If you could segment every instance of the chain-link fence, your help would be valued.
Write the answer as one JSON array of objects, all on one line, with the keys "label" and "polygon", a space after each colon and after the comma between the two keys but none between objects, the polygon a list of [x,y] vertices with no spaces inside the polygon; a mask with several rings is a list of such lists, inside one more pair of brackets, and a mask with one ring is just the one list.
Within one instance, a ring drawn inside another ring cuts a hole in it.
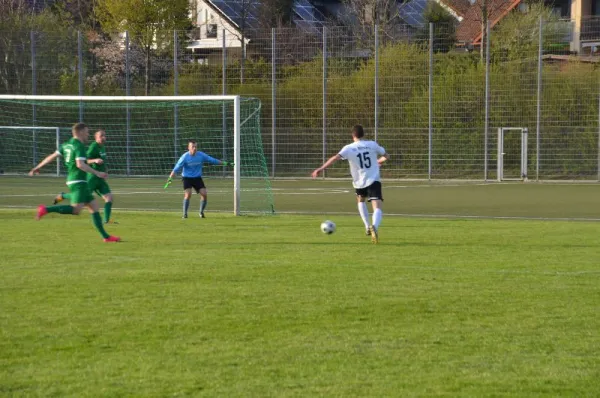
[{"label": "chain-link fence", "polygon": [[[242,36],[228,31],[210,32],[212,41],[199,40],[195,32],[159,32],[150,45],[126,33],[105,36],[66,29],[0,32],[0,90],[1,94],[76,95],[207,95],[236,94],[258,98],[262,101],[261,131],[270,174],[275,177],[303,177],[350,141],[349,129],[355,124],[365,125],[369,138],[377,139],[392,156],[382,171],[385,178],[446,178],[497,179],[499,166],[504,177],[539,179],[598,179],[600,154],[600,77],[598,49],[600,45],[600,18],[590,18],[578,21],[540,20],[517,26],[501,23],[482,38],[483,51],[457,47],[453,25],[430,24],[420,29],[379,30],[357,33],[348,27],[328,27],[318,32],[289,28],[256,31]],[[339,165],[327,171],[327,177],[347,176],[347,167]],[[526,168],[520,169],[524,153]]]}]

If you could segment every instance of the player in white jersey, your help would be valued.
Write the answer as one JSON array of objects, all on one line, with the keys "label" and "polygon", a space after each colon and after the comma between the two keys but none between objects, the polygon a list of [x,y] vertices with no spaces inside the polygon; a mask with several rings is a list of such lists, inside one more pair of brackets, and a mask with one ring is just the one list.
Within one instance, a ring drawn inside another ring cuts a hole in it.
[{"label": "player in white jersey", "polygon": [[[383,200],[382,191],[382,187],[380,179],[380,165],[390,157],[377,142],[368,140],[363,140],[364,132],[362,125],[355,125],[352,130],[353,143],[344,146],[340,152],[329,159],[320,167],[312,172],[312,177],[316,178],[319,173],[337,161],[343,159],[348,160],[358,201],[358,210],[366,229],[366,234],[372,238],[373,243],[378,243],[378,232],[382,217],[382,204]],[[369,212],[365,201],[370,201],[373,209],[372,225],[369,224]]]}]

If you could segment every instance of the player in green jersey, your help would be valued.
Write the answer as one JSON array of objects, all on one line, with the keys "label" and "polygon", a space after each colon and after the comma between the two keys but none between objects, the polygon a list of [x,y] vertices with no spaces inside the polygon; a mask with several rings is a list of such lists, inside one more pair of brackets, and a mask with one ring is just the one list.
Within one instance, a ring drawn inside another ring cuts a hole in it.
[{"label": "player in green jersey", "polygon": [[[102,172],[106,172],[106,154],[104,146],[106,142],[106,131],[101,129],[94,134],[94,142],[88,147],[86,163],[96,170]],[[105,202],[104,211],[104,223],[107,224],[111,222],[111,213],[113,201],[113,197],[109,186],[105,179],[100,178],[93,174],[88,172],[87,177],[89,188],[92,193],[96,193],[103,198]],[[71,194],[62,192],[54,199],[54,205],[66,199],[71,200]]]},{"label": "player in green jersey", "polygon": [[107,174],[101,171],[95,170],[86,163],[86,153],[84,145],[88,138],[89,134],[87,126],[82,123],[78,123],[73,126],[72,130],[73,138],[61,145],[59,150],[47,157],[30,171],[29,175],[37,174],[41,168],[55,160],[59,156],[63,157],[68,172],[66,184],[69,188],[71,196],[71,205],[59,205],[47,207],[43,205],[39,205],[36,218],[39,220],[48,213],[70,214],[75,215],[80,213],[81,209],[85,206],[90,210],[95,227],[102,236],[105,242],[116,242],[121,241],[119,237],[109,235],[104,229],[100,215],[98,211],[98,205],[89,189],[86,173],[94,174],[95,176],[103,179],[107,178]]}]

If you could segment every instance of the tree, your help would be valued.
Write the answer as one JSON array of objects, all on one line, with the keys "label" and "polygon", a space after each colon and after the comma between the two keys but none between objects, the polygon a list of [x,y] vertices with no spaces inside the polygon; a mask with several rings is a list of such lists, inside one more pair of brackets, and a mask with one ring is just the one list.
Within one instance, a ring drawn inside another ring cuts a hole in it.
[{"label": "tree", "polygon": [[97,22],[94,13],[94,8],[97,0],[57,0],[52,6],[53,13],[63,17],[68,24],[73,24],[74,26],[95,29],[97,28]]},{"label": "tree", "polygon": [[165,34],[166,31],[185,29],[190,28],[189,12],[189,0],[97,0],[95,12],[98,19],[105,31],[112,32],[129,32],[131,39],[143,49],[145,56],[145,95],[149,95],[150,87],[150,77],[151,53],[154,48],[162,48],[165,41],[171,40],[172,34]]},{"label": "tree", "polygon": [[290,24],[292,20],[293,4],[294,4],[294,0],[261,0],[259,7],[259,23],[260,27],[266,29],[283,27]]},{"label": "tree", "polygon": [[[481,28],[480,54],[480,58],[483,62],[485,55],[485,48],[487,41],[487,30],[486,28],[489,20],[492,16],[504,11],[508,12],[512,2],[508,0],[469,0],[469,1],[473,7],[477,7],[478,11],[479,20]],[[491,25],[492,21],[490,23],[490,29]]]},{"label": "tree", "polygon": [[246,39],[248,30],[249,30],[248,21],[252,15],[253,8],[257,8],[258,0],[240,0],[236,2],[234,7],[237,8],[238,14],[240,17],[239,21],[240,37],[241,48],[240,67],[240,83],[243,84],[244,82],[244,71],[246,55]]},{"label": "tree", "polygon": [[[32,93],[31,65],[36,65],[37,81],[46,83],[46,89],[53,90],[48,85],[59,80],[59,76],[66,71],[72,70],[76,64],[76,57],[72,57],[77,44],[74,34],[65,27],[60,19],[47,8],[33,8],[31,2],[26,0],[0,0],[0,91],[13,94],[18,93]],[[34,37],[34,43],[36,63],[32,63],[31,56],[32,44],[30,38]]]},{"label": "tree", "polygon": [[345,24],[351,27],[355,36],[370,43],[373,43],[374,29],[376,24],[384,36],[394,36],[392,32],[394,27],[399,21],[399,17],[397,0],[343,0],[346,4],[347,14],[341,18],[347,23]]},{"label": "tree", "polygon": [[570,21],[560,21],[558,16],[554,14],[551,8],[541,3],[529,4],[525,12],[514,12],[505,17],[495,28],[494,33],[491,37],[491,49],[496,59],[517,60],[531,59],[536,57],[539,49],[539,24],[540,16],[543,20],[543,49],[549,49],[562,41],[567,48],[570,34]]},{"label": "tree", "polygon": [[429,24],[433,22],[433,48],[435,52],[448,52],[453,46],[456,40],[456,36],[455,32],[456,28],[456,20],[452,15],[436,2],[431,2],[428,5],[424,13],[424,18],[426,22],[422,28],[417,33],[416,38],[421,42],[429,42]]}]

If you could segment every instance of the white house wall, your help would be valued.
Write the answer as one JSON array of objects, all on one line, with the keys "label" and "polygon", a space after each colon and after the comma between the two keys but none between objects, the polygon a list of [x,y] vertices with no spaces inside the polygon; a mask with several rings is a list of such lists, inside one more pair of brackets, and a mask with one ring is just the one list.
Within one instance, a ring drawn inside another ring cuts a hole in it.
[{"label": "white house wall", "polygon": [[[227,48],[241,48],[241,35],[239,30],[234,24],[224,17],[204,0],[190,0],[195,1],[197,13],[195,9],[191,16],[195,28],[199,30],[199,40],[191,40],[187,48],[194,49],[219,49],[223,47],[223,32],[225,29],[225,44]],[[216,38],[211,38],[207,37],[207,30],[210,24],[217,24],[217,31]],[[246,45],[249,39],[245,39]]]}]

